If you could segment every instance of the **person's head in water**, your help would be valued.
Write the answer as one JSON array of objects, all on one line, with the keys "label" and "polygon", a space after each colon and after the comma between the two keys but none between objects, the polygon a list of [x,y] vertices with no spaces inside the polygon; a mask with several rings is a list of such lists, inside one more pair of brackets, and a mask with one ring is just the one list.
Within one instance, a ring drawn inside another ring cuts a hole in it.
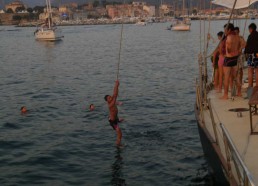
[{"label": "person's head in water", "polygon": [[105,95],[104,99],[105,99],[106,102],[110,103],[112,101],[112,97],[109,95]]},{"label": "person's head in water", "polygon": [[222,39],[224,33],[221,31],[217,33],[217,36],[219,40],[223,40]]},{"label": "person's head in water", "polygon": [[27,111],[26,107],[24,106],[22,106],[20,110],[21,110],[21,113],[26,113]]},{"label": "person's head in water", "polygon": [[255,23],[251,23],[248,28],[249,28],[249,32],[251,35],[251,33],[256,31],[257,27]]},{"label": "person's head in water", "polygon": [[227,24],[225,24],[224,27],[225,34],[228,35],[229,32],[234,31],[234,25],[231,23]]},{"label": "person's head in water", "polygon": [[96,107],[92,104],[91,103],[89,107],[90,111],[93,111],[95,108]]}]

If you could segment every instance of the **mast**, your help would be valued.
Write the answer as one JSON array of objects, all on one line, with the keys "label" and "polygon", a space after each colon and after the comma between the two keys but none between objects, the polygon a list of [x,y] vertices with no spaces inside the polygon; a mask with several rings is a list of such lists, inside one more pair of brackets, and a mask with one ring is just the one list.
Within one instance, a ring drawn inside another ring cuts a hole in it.
[{"label": "mast", "polygon": [[50,29],[52,26],[52,13],[51,4],[50,0],[46,0],[47,11],[48,19],[48,28]]},{"label": "mast", "polygon": [[50,18],[49,9],[49,5],[48,0],[46,0],[46,5],[47,11],[46,9],[47,13],[48,24],[48,28],[50,29]]},{"label": "mast", "polygon": [[52,27],[53,20],[52,17],[53,19],[52,14],[51,2],[50,1],[52,0],[47,0],[49,1],[49,5],[50,17],[50,27]]},{"label": "mast", "polygon": [[185,0],[183,0],[183,8],[182,9],[183,13],[183,17],[184,17],[185,11]]}]

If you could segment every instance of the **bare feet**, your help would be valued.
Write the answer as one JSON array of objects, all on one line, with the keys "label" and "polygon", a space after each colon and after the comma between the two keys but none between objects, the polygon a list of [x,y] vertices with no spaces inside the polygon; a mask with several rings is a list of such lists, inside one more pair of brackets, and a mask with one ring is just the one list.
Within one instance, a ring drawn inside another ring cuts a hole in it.
[{"label": "bare feet", "polygon": [[225,100],[229,99],[228,98],[228,97],[229,96],[225,95],[221,97],[220,98],[220,99]]}]

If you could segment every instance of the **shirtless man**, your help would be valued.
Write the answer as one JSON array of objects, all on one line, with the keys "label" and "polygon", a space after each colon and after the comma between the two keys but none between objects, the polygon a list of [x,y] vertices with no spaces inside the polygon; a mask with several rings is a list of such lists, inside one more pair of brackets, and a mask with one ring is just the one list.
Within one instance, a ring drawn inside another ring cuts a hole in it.
[{"label": "shirtless man", "polygon": [[220,98],[223,99],[228,99],[228,93],[230,80],[230,76],[232,75],[232,79],[233,81],[236,77],[237,71],[237,64],[238,58],[240,54],[240,50],[241,46],[240,38],[234,31],[234,25],[231,23],[228,24],[230,25],[224,25],[226,37],[225,48],[225,58],[223,66],[224,78],[225,76],[224,83],[224,95]]},{"label": "shirtless man", "polygon": [[243,65],[244,67],[243,60],[244,62],[243,57],[245,56],[242,56],[242,52],[246,45],[246,42],[243,36],[240,35],[240,32],[239,27],[235,27],[234,30],[236,34],[240,37],[240,44],[241,42],[240,52],[239,50],[241,57],[239,57],[239,67],[238,72],[239,70],[238,74],[239,72],[237,87],[237,96],[241,97],[242,95],[241,91],[243,76]]},{"label": "shirtless man", "polygon": [[115,82],[114,93],[113,91],[113,96],[107,95],[104,98],[107,103],[108,103],[109,111],[109,122],[112,128],[116,131],[117,135],[116,145],[119,146],[121,146],[122,133],[120,128],[119,127],[118,122],[119,124],[118,111],[116,104],[118,102],[116,102],[118,94],[119,81],[118,80]]}]

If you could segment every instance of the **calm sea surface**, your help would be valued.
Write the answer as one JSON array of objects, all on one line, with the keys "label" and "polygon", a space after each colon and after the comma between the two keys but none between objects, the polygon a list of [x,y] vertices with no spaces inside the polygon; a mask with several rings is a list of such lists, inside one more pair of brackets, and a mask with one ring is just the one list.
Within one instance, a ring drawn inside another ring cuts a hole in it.
[{"label": "calm sea surface", "polygon": [[[144,27],[125,24],[120,76],[121,81],[119,99],[123,104],[119,109],[119,117],[126,119],[121,125],[125,147],[119,150],[115,146],[115,133],[109,125],[108,120],[108,110],[103,98],[105,94],[112,94],[116,73],[121,25],[93,26],[80,26],[62,27],[65,38],[60,42],[55,43],[39,42],[35,41],[33,34],[35,28],[0,27],[0,185],[71,185],[102,186],[115,185],[148,186],[211,185],[210,179],[200,143],[194,114],[195,90],[194,83],[198,73],[197,57],[199,50],[199,22],[192,22],[192,32],[175,32],[164,30],[169,24],[155,24]],[[28,115],[20,115],[20,106],[26,106],[29,110]],[[225,22],[214,22],[216,33]],[[88,106],[92,103],[97,107],[93,113],[88,111]]]}]

